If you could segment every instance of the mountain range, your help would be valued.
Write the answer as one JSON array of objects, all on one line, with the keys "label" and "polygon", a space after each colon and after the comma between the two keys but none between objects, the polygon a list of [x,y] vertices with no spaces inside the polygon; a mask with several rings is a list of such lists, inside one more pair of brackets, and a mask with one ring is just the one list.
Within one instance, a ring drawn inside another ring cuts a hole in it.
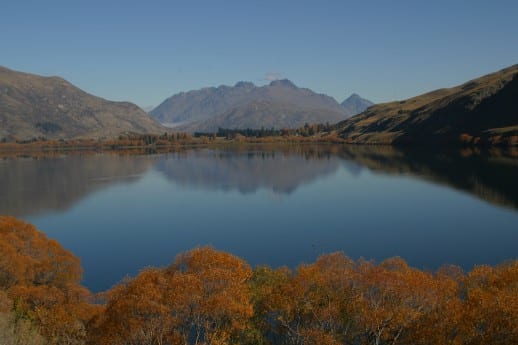
[{"label": "mountain range", "polygon": [[373,103],[361,98],[357,95],[353,95],[340,104],[333,98],[323,94],[319,94],[307,88],[298,88],[291,80],[284,79],[273,81],[267,85],[257,86],[250,82],[239,82],[232,86],[210,87],[172,95],[149,113],[161,123],[171,126],[175,126],[178,130],[191,132],[200,131],[214,131],[220,128],[293,128],[302,126],[306,123],[336,123],[362,111]]},{"label": "mountain range", "polygon": [[42,137],[52,139],[117,137],[121,132],[154,133],[163,133],[166,129],[136,105],[126,102],[113,102],[88,94],[60,77],[46,77],[14,71],[0,66],[0,139],[26,139]]},{"label": "mountain range", "polygon": [[306,88],[300,88],[287,79],[273,81],[265,86],[257,86],[249,82],[239,82],[233,86],[210,87],[177,94],[167,99],[148,114],[136,105],[126,102],[113,102],[88,94],[60,77],[46,77],[15,71],[0,66],[0,140],[27,139],[46,137],[50,139],[87,138],[113,138],[122,133],[162,133],[168,129],[159,123],[174,124],[177,130],[193,132],[212,132],[220,128],[292,128],[302,126],[306,123],[338,123],[333,127],[336,134],[350,143],[389,144],[445,144],[463,142],[474,144],[518,144],[518,65],[513,65],[500,71],[469,81],[459,86],[437,90],[405,100],[374,105],[354,93],[340,104],[333,98]]},{"label": "mountain range", "polygon": [[383,144],[449,144],[461,141],[469,143],[509,144],[518,143],[518,65],[512,66],[467,82],[455,87],[436,90],[410,99],[371,106],[361,114],[339,123],[336,127],[338,134],[349,142],[356,143]]}]

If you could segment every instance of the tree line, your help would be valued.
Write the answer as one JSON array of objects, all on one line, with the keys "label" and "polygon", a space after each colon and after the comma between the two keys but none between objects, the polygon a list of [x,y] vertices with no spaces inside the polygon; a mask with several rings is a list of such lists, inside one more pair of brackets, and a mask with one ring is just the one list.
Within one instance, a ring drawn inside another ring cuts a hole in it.
[{"label": "tree line", "polygon": [[517,344],[518,338],[518,260],[495,266],[477,266],[468,273],[455,266],[445,266],[432,273],[410,267],[402,258],[391,258],[379,263],[362,259],[354,260],[339,252],[323,255],[313,263],[300,265],[296,270],[261,266],[254,268],[238,257],[209,247],[197,248],[181,254],[166,268],[146,268],[135,277],[123,281],[99,296],[94,296],[80,284],[82,270],[78,259],[30,225],[11,217],[0,217],[0,344],[119,344],[123,345],[208,344],[326,344]]},{"label": "tree line", "polygon": [[253,128],[246,128],[240,129],[232,128],[218,128],[218,130],[214,132],[196,132],[193,134],[195,138],[204,137],[217,137],[224,138],[227,140],[233,140],[240,136],[247,138],[261,138],[284,137],[294,136],[295,137],[310,137],[319,134],[329,133],[334,128],[328,123],[324,124],[320,123],[310,124],[305,122],[304,126],[290,129],[290,128],[275,129],[274,127],[268,128],[263,127],[259,129]]}]

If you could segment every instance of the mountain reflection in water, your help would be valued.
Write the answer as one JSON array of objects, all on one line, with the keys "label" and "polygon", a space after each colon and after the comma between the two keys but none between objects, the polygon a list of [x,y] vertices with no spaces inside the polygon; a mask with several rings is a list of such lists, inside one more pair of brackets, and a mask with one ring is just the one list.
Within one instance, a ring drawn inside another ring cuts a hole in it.
[{"label": "mountain reflection in water", "polygon": [[134,182],[153,166],[156,156],[132,156],[112,154],[100,154],[88,155],[76,154],[58,155],[50,154],[42,155],[0,159],[0,214],[20,217],[45,213],[65,211],[85,197],[96,191],[102,190],[116,184]]},{"label": "mountain reflection in water", "polygon": [[253,150],[247,152],[203,150],[205,151],[192,151],[168,155],[167,158],[158,160],[155,168],[166,176],[168,180],[178,184],[209,190],[221,190],[226,191],[237,190],[241,193],[246,194],[255,192],[259,189],[263,188],[279,194],[289,194],[295,191],[300,185],[309,184],[321,176],[331,175],[338,170],[342,160],[337,156],[325,151],[313,151],[281,152],[274,150],[268,151],[264,150],[258,151]]},{"label": "mountain reflection in water", "polygon": [[366,169],[383,174],[412,176],[467,192],[492,204],[518,209],[518,153],[494,149],[490,151],[481,152],[471,149],[436,151],[421,149],[406,150],[385,146],[354,146],[308,145],[265,148],[193,149],[161,154],[137,155],[119,155],[115,153],[88,155],[75,154],[46,156],[9,158],[0,159],[0,214],[19,216],[33,215],[48,212],[65,211],[86,196],[115,184],[135,182],[151,169],[158,171],[173,183],[209,190],[238,191],[243,194],[255,192],[262,188],[278,194],[290,194],[302,185],[309,184],[322,177],[334,174],[341,165],[354,177]]}]

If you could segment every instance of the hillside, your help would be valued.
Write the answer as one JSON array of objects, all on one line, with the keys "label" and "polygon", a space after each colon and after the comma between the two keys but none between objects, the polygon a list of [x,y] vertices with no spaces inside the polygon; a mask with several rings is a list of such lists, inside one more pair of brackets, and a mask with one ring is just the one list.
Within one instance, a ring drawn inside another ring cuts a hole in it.
[{"label": "hillside", "polygon": [[165,129],[136,105],[126,102],[114,102],[90,95],[71,84],[65,80],[58,77],[44,77],[10,70],[6,68],[0,67],[0,139],[28,139],[40,137],[44,137],[52,139],[86,137],[91,138],[114,137],[123,132],[154,133],[163,133]]},{"label": "hillside", "polygon": [[354,143],[378,143],[389,144],[434,143],[442,144],[463,142],[472,143],[511,144],[517,142],[518,128],[518,64],[499,71],[470,81],[456,87],[441,89],[402,101],[374,105],[361,114],[337,124],[336,128],[340,136]]},{"label": "hillside", "polygon": [[232,128],[271,128],[296,127],[303,126],[305,122],[312,123],[335,123],[352,115],[334,99],[326,95],[316,93],[306,88],[300,88],[285,78],[284,80],[276,80],[267,85],[259,87],[249,82],[240,82],[232,86],[223,86],[207,88],[178,94],[169,98],[149,113],[162,123],[176,126],[180,125],[179,130],[198,131],[210,131],[215,130],[219,127]]}]

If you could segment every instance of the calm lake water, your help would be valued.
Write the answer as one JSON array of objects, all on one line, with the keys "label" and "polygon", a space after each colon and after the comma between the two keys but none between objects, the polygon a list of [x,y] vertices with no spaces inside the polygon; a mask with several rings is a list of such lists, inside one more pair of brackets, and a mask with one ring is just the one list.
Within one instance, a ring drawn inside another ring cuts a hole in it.
[{"label": "calm lake water", "polygon": [[435,269],[444,264],[456,264],[468,269],[477,264],[495,264],[518,257],[518,160],[500,152],[490,155],[471,151],[437,152],[420,150],[404,151],[388,147],[349,147],[325,145],[311,146],[260,147],[233,149],[194,149],[161,154],[77,154],[0,159],[0,214],[17,216],[32,223],[81,258],[84,269],[84,285],[95,291],[105,290],[127,275],[133,275],[146,266],[165,266],[179,253],[205,244],[236,254],[254,265],[263,264],[294,267],[304,262],[312,262],[320,254],[340,250],[355,259],[361,257],[378,260],[399,255],[417,268]]}]

